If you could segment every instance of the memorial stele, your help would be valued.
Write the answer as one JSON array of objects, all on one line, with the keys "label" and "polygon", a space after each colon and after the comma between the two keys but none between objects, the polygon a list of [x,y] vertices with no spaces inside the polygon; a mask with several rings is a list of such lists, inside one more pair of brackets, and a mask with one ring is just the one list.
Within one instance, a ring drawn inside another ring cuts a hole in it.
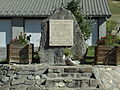
[{"label": "memorial stele", "polygon": [[50,18],[49,23],[49,46],[73,46],[73,20],[51,20]]}]

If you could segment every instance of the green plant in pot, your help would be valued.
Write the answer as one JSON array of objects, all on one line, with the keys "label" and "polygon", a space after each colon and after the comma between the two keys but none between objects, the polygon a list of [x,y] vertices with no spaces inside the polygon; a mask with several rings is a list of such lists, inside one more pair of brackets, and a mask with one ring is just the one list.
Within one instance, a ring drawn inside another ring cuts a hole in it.
[{"label": "green plant in pot", "polygon": [[72,58],[72,54],[73,56],[71,49],[69,48],[64,49],[64,52],[63,52],[65,56],[65,58],[69,58],[68,59]]},{"label": "green plant in pot", "polygon": [[11,40],[10,43],[11,44],[28,44],[28,42],[26,38],[27,38],[25,33],[23,33],[21,32],[18,39],[16,36],[16,38]]},{"label": "green plant in pot", "polygon": [[[73,56],[72,50],[69,48],[64,49],[64,55],[65,57],[63,58],[65,60],[66,65],[71,65],[72,67],[73,65],[78,65],[80,62],[79,62],[80,56],[78,55],[77,54]],[[73,58],[74,58],[74,59]],[[73,61],[74,60],[74,61]],[[75,61],[76,60],[76,61]]]}]

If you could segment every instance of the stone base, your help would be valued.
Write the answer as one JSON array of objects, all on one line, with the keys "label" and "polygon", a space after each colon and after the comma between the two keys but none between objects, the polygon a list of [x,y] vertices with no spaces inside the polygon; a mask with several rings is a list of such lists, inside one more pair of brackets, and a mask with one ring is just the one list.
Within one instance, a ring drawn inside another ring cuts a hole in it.
[{"label": "stone base", "polygon": [[81,65],[77,66],[54,66],[46,64],[36,64],[24,65],[20,65],[16,64],[18,65],[0,65],[0,90],[4,90],[8,89],[12,90],[13,89],[30,90],[97,90],[100,88],[97,88],[98,84],[96,79],[93,76],[92,70],[92,66],[85,66]]}]

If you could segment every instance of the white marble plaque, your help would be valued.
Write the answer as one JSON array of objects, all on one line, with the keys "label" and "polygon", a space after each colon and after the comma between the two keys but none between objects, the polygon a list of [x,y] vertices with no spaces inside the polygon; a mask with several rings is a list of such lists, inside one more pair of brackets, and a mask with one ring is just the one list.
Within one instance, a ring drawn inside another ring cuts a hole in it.
[{"label": "white marble plaque", "polygon": [[52,46],[73,46],[73,20],[49,20],[49,45]]}]

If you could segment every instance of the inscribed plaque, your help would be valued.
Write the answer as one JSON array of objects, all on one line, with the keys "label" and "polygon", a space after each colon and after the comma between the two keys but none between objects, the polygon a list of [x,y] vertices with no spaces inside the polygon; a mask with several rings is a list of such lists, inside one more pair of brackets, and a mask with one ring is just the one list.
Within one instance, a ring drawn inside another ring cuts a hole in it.
[{"label": "inscribed plaque", "polygon": [[50,20],[49,23],[49,28],[50,26],[49,30],[50,28],[49,33],[49,45],[52,46],[73,46],[73,20]]}]

